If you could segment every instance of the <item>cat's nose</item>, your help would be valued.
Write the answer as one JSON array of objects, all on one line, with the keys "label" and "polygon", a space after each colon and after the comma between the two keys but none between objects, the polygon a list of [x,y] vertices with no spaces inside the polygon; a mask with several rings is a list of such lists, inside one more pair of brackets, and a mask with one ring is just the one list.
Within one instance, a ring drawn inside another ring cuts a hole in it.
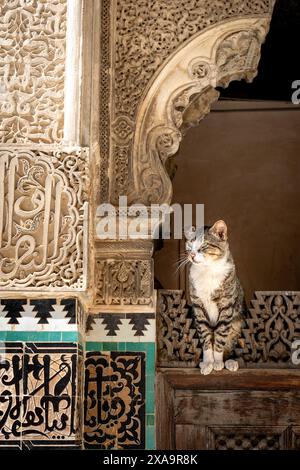
[{"label": "cat's nose", "polygon": [[196,255],[196,253],[192,252],[191,253],[191,258],[194,259]]}]

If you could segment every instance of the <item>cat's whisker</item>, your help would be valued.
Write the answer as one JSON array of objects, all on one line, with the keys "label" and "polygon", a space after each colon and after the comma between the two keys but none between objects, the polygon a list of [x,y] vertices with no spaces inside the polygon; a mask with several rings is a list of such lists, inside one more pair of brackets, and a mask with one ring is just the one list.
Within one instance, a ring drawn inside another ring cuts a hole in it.
[{"label": "cat's whisker", "polygon": [[178,266],[175,272],[176,273],[181,269],[187,264],[188,264],[189,260],[187,257],[186,259],[181,262]]},{"label": "cat's whisker", "polygon": [[187,258],[186,256],[182,258],[177,260],[177,261],[173,263],[175,264],[179,264],[187,260],[188,260],[188,256]]},{"label": "cat's whisker", "polygon": [[181,262],[186,260],[187,259],[186,255],[185,257],[180,258],[176,261],[172,264],[177,264]]}]

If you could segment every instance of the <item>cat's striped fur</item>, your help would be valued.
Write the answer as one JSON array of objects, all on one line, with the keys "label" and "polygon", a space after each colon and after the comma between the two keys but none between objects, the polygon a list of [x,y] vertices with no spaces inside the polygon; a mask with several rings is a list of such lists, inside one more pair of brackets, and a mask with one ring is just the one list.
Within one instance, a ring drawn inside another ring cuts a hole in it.
[{"label": "cat's striped fur", "polygon": [[242,288],[237,276],[234,262],[229,247],[227,236],[227,227],[224,221],[218,221],[211,227],[205,227],[204,231],[201,236],[188,237],[186,245],[187,255],[191,263],[189,269],[189,291],[190,299],[193,305],[196,326],[203,349],[203,359],[200,364],[201,372],[207,374],[214,370],[221,370],[224,366],[230,370],[237,370],[238,366],[236,361],[230,360],[224,361],[230,354],[241,332],[244,304],[244,297]]}]

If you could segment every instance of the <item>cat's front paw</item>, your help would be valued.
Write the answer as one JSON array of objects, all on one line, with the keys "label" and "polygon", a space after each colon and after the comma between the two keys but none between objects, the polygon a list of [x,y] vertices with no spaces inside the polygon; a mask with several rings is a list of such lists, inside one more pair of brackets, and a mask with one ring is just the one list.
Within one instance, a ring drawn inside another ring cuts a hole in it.
[{"label": "cat's front paw", "polygon": [[224,362],[222,361],[215,361],[213,365],[214,370],[217,371],[221,371],[224,367]]},{"label": "cat's front paw", "polygon": [[238,370],[239,366],[238,362],[234,360],[230,359],[225,362],[225,368],[229,370],[230,371],[234,372]]},{"label": "cat's front paw", "polygon": [[211,362],[200,362],[200,366],[201,374],[206,375],[210,374],[213,370],[214,368],[214,364]]}]

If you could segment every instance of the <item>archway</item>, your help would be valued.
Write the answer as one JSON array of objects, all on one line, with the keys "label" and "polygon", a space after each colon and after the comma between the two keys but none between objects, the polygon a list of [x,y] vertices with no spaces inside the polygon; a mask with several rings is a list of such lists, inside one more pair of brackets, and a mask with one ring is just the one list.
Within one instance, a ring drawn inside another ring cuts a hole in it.
[{"label": "archway", "polygon": [[171,183],[165,168],[166,161],[177,152],[182,136],[182,127],[194,126],[209,112],[211,104],[218,99],[219,93],[214,89],[219,86],[227,86],[231,81],[245,79],[250,82],[257,73],[261,45],[265,38],[269,25],[269,19],[248,18],[228,21],[207,29],[194,37],[171,56],[158,75],[148,87],[140,104],[137,113],[133,152],[133,170],[134,190],[130,199],[148,204],[155,203],[170,203],[172,198],[172,190]]},{"label": "archway", "polygon": [[[137,9],[125,10],[118,3],[118,13],[115,43],[119,48],[113,57],[111,72],[115,79],[111,99],[107,99],[109,64],[104,60],[102,82],[104,97],[102,101],[103,118],[100,135],[101,177],[101,200],[118,205],[118,196],[127,195],[130,203],[144,203],[149,210],[152,203],[170,203],[172,198],[172,185],[166,168],[168,159],[177,152],[184,129],[199,122],[209,111],[211,103],[218,98],[217,86],[225,86],[232,80],[243,79],[250,80],[255,76],[260,54],[260,47],[268,30],[274,1],[257,3],[236,1],[224,6],[221,1],[217,6],[213,2],[195,3],[192,9],[183,2],[187,12],[178,26],[176,18],[181,17],[182,13],[175,1],[168,16],[171,20],[165,25],[165,18],[153,25],[152,15],[160,15],[161,2],[155,2],[150,15],[145,7],[139,21],[133,22]],[[146,354],[146,421],[146,437],[154,433],[154,404],[155,360],[152,354],[156,338],[155,326],[156,294],[154,289],[153,242],[150,233],[146,240],[102,240],[95,235],[95,260],[93,301],[89,308],[91,327],[87,337],[89,348],[106,343],[105,351],[112,351],[114,360],[117,355],[114,350],[130,353],[138,358],[141,352]],[[104,58],[108,57],[107,37]],[[177,30],[185,33],[176,37]]]}]

